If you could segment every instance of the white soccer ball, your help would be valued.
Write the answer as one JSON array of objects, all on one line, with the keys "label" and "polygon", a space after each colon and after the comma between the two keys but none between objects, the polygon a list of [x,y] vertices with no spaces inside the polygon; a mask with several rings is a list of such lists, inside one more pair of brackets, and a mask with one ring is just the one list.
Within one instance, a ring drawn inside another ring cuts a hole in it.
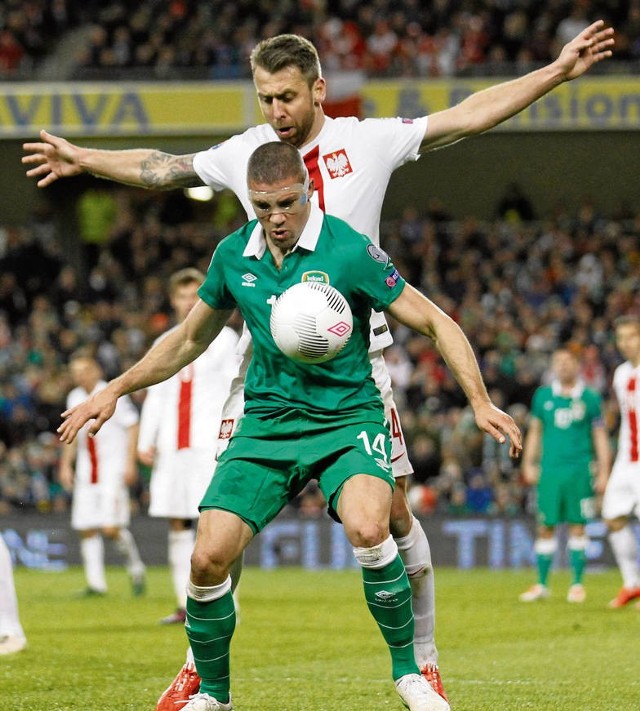
[{"label": "white soccer ball", "polygon": [[311,364],[323,363],[333,358],[344,348],[350,337],[353,330],[353,319],[350,307],[343,295],[333,287],[327,284],[318,282],[300,282],[289,288],[279,296],[272,307],[270,327],[274,340],[281,351],[295,361]]}]

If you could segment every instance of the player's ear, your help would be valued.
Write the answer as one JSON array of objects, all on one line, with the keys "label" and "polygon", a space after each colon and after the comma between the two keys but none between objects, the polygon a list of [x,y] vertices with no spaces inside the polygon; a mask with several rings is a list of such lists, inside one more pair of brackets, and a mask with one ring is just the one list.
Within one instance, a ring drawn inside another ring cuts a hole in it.
[{"label": "player's ear", "polygon": [[309,184],[306,195],[307,195],[307,199],[311,198],[315,191],[315,184],[313,179],[310,179]]},{"label": "player's ear", "polygon": [[312,90],[313,96],[314,106],[321,106],[326,98],[326,83],[323,77],[319,77],[315,82]]}]

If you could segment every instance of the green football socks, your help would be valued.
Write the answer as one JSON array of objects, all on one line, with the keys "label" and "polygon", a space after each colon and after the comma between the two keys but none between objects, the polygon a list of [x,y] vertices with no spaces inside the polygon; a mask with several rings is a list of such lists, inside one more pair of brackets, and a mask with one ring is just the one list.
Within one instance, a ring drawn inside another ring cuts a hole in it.
[{"label": "green football socks", "polygon": [[553,561],[553,554],[542,554],[538,553],[536,556],[536,560],[538,573],[538,582],[542,585],[547,586],[549,574]]},{"label": "green football socks", "polygon": [[209,602],[198,602],[188,596],[186,609],[187,613],[185,628],[194,656],[198,673],[201,678],[200,691],[209,694],[222,703],[229,702],[230,684],[230,642],[235,629],[236,617],[233,597],[230,590],[220,598]]},{"label": "green football socks", "polygon": [[392,674],[394,681],[407,674],[417,674],[419,670],[415,661],[413,648],[414,624],[411,600],[411,587],[401,559],[397,554],[393,561],[380,569],[362,568],[365,597],[368,606],[389,648],[392,661]]},{"label": "green football socks", "polygon": [[573,575],[572,584],[582,584],[585,566],[586,566],[586,553],[584,548],[580,549],[575,549],[570,547],[568,551],[570,567]]}]

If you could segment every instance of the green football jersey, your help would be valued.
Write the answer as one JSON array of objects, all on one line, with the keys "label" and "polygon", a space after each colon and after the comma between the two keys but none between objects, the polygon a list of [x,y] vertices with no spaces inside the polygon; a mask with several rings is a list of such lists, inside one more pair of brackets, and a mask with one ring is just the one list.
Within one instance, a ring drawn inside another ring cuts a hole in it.
[{"label": "green football jersey", "polygon": [[[386,254],[366,237],[338,218],[324,214],[318,207],[312,206],[309,219],[295,248],[285,256],[281,268],[277,268],[269,251],[259,221],[252,221],[224,239],[215,250],[205,281],[198,292],[201,299],[215,310],[239,307],[252,337],[253,353],[245,381],[245,412],[264,417],[293,408],[306,412],[311,416],[348,418],[350,411],[357,419],[362,419],[362,411],[368,409],[377,420],[383,411],[380,395],[372,377],[368,352],[370,309],[385,310],[400,294],[406,284]],[[270,314],[275,299],[292,285],[305,281],[325,282],[336,288],[347,299],[353,314],[353,332],[347,344],[335,358],[322,364],[305,364],[294,361],[283,354],[276,345],[270,331]]]},{"label": "green football jersey", "polygon": [[601,397],[597,392],[587,387],[577,386],[570,396],[562,395],[558,384],[539,387],[534,394],[531,410],[532,415],[542,422],[542,446],[541,467],[563,463],[571,463],[590,462],[594,457],[594,450],[592,432],[594,426],[602,423],[602,414]]}]

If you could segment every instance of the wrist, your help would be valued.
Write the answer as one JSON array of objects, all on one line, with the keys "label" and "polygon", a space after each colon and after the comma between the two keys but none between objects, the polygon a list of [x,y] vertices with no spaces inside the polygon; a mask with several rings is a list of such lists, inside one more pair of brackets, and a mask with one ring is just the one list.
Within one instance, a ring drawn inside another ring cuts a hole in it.
[{"label": "wrist", "polygon": [[76,164],[80,171],[96,175],[100,175],[95,166],[95,158],[96,150],[90,148],[78,147],[77,149]]}]

